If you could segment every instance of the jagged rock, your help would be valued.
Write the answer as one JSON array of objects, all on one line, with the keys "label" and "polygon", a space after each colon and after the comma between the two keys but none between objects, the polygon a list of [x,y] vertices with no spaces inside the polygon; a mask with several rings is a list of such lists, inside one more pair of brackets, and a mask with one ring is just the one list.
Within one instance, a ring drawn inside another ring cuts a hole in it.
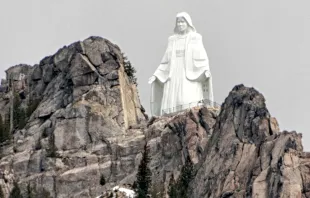
[{"label": "jagged rock", "polygon": [[[193,178],[188,180],[188,197],[198,198],[213,197],[310,197],[310,154],[302,151],[301,134],[294,132],[281,132],[276,119],[271,117],[266,107],[264,98],[257,90],[240,85],[235,86],[219,110],[204,107],[190,109],[178,114],[151,118],[147,123],[147,116],[140,102],[136,85],[131,84],[123,68],[123,62],[120,49],[109,41],[99,37],[91,37],[62,48],[54,55],[46,57],[33,67],[26,65],[17,65],[5,71],[13,82],[14,90],[23,92],[26,99],[20,99],[20,107],[27,110],[27,124],[22,130],[15,126],[11,140],[1,143],[0,176],[0,186],[6,197],[12,189],[14,181],[17,181],[24,196],[29,188],[39,196],[62,197],[97,197],[117,185],[133,184],[136,179],[137,169],[141,160],[145,143],[150,147],[149,155],[151,159],[149,166],[152,172],[152,186],[149,193],[154,197],[166,197],[171,177],[176,181],[184,175],[182,171],[187,162],[193,165]],[[10,110],[10,93],[1,93],[0,104],[2,118],[8,118]],[[104,185],[100,181],[103,176],[105,181]]]},{"label": "jagged rock", "polygon": [[32,66],[24,64],[21,64],[11,67],[5,71],[6,73],[6,81],[12,80],[17,81],[21,80],[24,75],[29,75],[29,73],[33,68]]},{"label": "jagged rock", "polygon": [[276,118],[272,117],[270,119],[270,129],[273,134],[276,134],[280,132],[280,129],[277,121]]},{"label": "jagged rock", "polygon": [[105,75],[119,68],[119,64],[113,59],[109,59],[107,60],[102,64],[99,65],[98,70],[101,75]]},{"label": "jagged rock", "polygon": [[109,52],[108,58],[109,57],[113,60],[114,58],[114,61],[119,59],[121,57],[120,55],[120,51],[117,46],[114,45],[110,42],[109,41],[99,37],[90,37],[83,42],[83,50],[86,55],[89,59],[92,64],[96,66],[100,66],[102,64],[107,61],[107,52]]},{"label": "jagged rock", "polygon": [[48,65],[44,65],[42,69],[43,81],[44,83],[48,83],[53,79],[54,75],[54,65],[52,64],[46,64]]},{"label": "jagged rock", "polygon": [[32,73],[32,80],[36,81],[42,79],[42,69],[39,65],[35,65]]},{"label": "jagged rock", "polygon": [[65,46],[57,51],[55,55],[48,57],[43,62],[44,58],[41,62],[40,65],[50,64],[54,64],[55,66],[55,70],[61,72],[68,72],[70,63],[72,59],[76,53],[81,53],[83,52],[82,48],[82,44],[79,40],[78,42],[72,44],[68,46]]},{"label": "jagged rock", "polygon": [[72,61],[70,71],[69,71],[72,77],[72,80],[75,87],[82,86],[92,85],[96,81],[98,77],[94,70],[96,70],[92,65],[87,59],[86,57],[81,54],[77,54],[73,60]]},{"label": "jagged rock", "polygon": [[286,132],[278,133],[278,128],[275,120],[271,118],[265,105],[263,96],[254,89],[240,85],[235,87],[226,99],[214,128],[214,131],[207,145],[209,148],[205,158],[197,172],[196,176],[191,184],[192,188],[193,197],[228,197],[244,197],[300,197],[304,194],[302,177],[300,160],[299,155],[302,154],[301,135],[296,133],[290,133]]},{"label": "jagged rock", "polygon": [[[62,48],[54,55],[44,58],[39,64],[32,67],[24,65],[19,65],[7,70],[8,76],[13,76],[16,83],[14,81],[15,90],[22,89],[25,96],[20,105],[28,108],[30,104],[34,105],[32,114],[23,130],[16,130],[12,144],[3,145],[3,156],[0,161],[1,170],[10,171],[14,170],[14,177],[21,189],[25,194],[28,185],[32,186],[36,192],[46,191],[53,197],[66,197],[70,196],[85,197],[95,197],[109,186],[101,186],[99,182],[101,175],[105,176],[108,184],[123,180],[127,182],[129,174],[133,175],[139,163],[140,152],[145,142],[143,132],[139,130],[128,130],[129,126],[145,122],[145,117],[140,108],[136,108],[135,104],[141,107],[136,91],[135,85],[130,84],[124,71],[120,54],[119,48],[105,39],[97,37],[91,37],[82,42],[77,42]],[[1,98],[0,103],[2,109],[6,109],[7,116],[11,105],[8,101]],[[102,76],[96,67],[98,62],[102,67],[108,65],[106,77]],[[27,80],[23,87],[19,89],[18,85],[21,81],[20,74],[25,74]],[[118,86],[105,83],[104,79],[117,82]],[[10,184],[6,193],[14,187]],[[109,58],[102,59],[109,54]]]}]

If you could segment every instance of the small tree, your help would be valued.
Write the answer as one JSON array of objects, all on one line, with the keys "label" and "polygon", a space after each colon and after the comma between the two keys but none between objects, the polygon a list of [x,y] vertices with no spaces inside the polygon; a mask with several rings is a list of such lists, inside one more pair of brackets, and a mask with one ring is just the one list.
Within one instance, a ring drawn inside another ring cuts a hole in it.
[{"label": "small tree", "polygon": [[128,77],[130,82],[136,84],[137,86],[137,78],[135,76],[136,70],[132,65],[130,61],[128,59],[124,54],[123,52],[122,54],[123,58],[123,62],[125,73],[126,73]]},{"label": "small tree", "polygon": [[14,128],[16,128],[20,129],[24,128],[27,123],[27,117],[25,109],[21,106],[22,102],[20,98],[19,94],[15,93],[14,96],[13,114],[13,124]]},{"label": "small tree", "polygon": [[104,186],[106,183],[106,182],[105,178],[103,174],[101,174],[100,181],[100,185]]},{"label": "small tree", "polygon": [[26,117],[29,118],[36,109],[40,103],[40,100],[38,99],[30,99],[28,102],[28,103],[26,111]]},{"label": "small tree", "polygon": [[179,180],[180,185],[181,185],[186,193],[187,193],[189,186],[190,181],[193,179],[194,175],[194,170],[193,165],[188,155],[185,165],[182,167],[181,174]]},{"label": "small tree", "polygon": [[23,198],[21,194],[21,192],[17,182],[15,180],[14,185],[12,191],[10,193],[9,198]]},{"label": "small tree", "polygon": [[19,110],[19,119],[18,119],[19,121],[17,127],[18,125],[18,129],[22,129],[26,126],[28,118],[26,117],[26,113],[24,109],[20,107]]},{"label": "small tree", "polygon": [[5,198],[4,195],[1,185],[0,187],[0,198]]},{"label": "small tree", "polygon": [[13,129],[17,127],[19,125],[20,117],[20,109],[21,101],[18,94],[16,93],[14,93],[13,102],[14,100],[13,105]]},{"label": "small tree", "polygon": [[178,194],[177,196],[177,191],[175,183],[174,175],[172,174],[169,181],[168,194],[170,198],[177,198]]},{"label": "small tree", "polygon": [[47,155],[45,156],[50,157],[57,157],[57,149],[55,143],[55,136],[53,132],[49,137],[49,148],[47,150]]},{"label": "small tree", "polygon": [[3,120],[1,114],[0,115],[0,142],[4,142],[7,138],[5,132],[5,128]]},{"label": "small tree", "polygon": [[49,191],[48,191],[44,188],[43,187],[40,191],[39,196],[36,197],[41,197],[44,198],[42,197],[47,198],[52,198],[52,196],[51,196]]},{"label": "small tree", "polygon": [[10,139],[11,138],[10,127],[10,115],[8,114],[6,114],[4,120],[4,126],[3,128],[6,139]]},{"label": "small tree", "polygon": [[136,197],[141,198],[146,198],[149,193],[149,190],[151,186],[151,178],[152,174],[150,169],[149,169],[148,165],[151,159],[149,156],[149,145],[148,147],[146,143],[144,147],[144,152],[142,158],[142,159],[138,168],[137,179],[137,183],[136,181],[137,187],[136,192],[138,196]]},{"label": "small tree", "polygon": [[188,157],[184,166],[182,167],[180,176],[176,182],[174,181],[173,174],[170,179],[169,184],[168,194],[170,198],[188,198],[189,190],[190,190],[189,185],[194,176],[194,168],[192,163],[189,157]]},{"label": "small tree", "polygon": [[27,189],[27,198],[35,198],[35,193],[36,195],[35,190],[35,189],[29,185],[31,184],[29,183],[28,182]]}]

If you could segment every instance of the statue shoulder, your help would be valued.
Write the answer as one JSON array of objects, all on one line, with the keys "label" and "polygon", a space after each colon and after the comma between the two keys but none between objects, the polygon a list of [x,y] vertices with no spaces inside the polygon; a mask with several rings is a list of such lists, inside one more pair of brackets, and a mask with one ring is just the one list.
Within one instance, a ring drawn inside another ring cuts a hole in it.
[{"label": "statue shoulder", "polygon": [[196,32],[192,32],[192,35],[191,36],[192,40],[202,40],[202,35]]}]

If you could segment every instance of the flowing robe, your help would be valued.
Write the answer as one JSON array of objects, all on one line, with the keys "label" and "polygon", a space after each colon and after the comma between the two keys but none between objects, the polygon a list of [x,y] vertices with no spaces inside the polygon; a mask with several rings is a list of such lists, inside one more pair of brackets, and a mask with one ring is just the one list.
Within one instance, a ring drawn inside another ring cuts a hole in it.
[{"label": "flowing robe", "polygon": [[[161,63],[153,75],[157,78],[151,85],[151,111],[152,115],[162,115],[168,108],[168,114],[178,110],[177,105],[183,105],[182,109],[188,105],[181,102],[194,103],[202,99],[201,95],[197,89],[202,89],[203,98],[213,101],[212,76],[209,67],[209,61],[203,44],[201,35],[195,32],[191,32],[186,35],[185,41],[183,65],[180,66],[180,62],[178,59],[176,51],[176,44],[180,38],[177,34],[168,38],[168,46]],[[182,75],[183,80],[180,86],[176,89],[176,86],[170,86],[171,83],[175,84],[175,78],[179,78],[182,73],[178,72],[178,69],[184,69],[184,78]],[[178,97],[175,104],[172,103],[168,104],[166,98],[174,98]],[[185,90],[181,86],[192,87],[180,94],[177,93],[181,90],[179,89]],[[196,88],[193,88],[193,82],[196,82]],[[183,96],[186,100],[182,100]],[[188,99],[189,95],[191,99]],[[187,85],[188,83],[192,85]]]}]

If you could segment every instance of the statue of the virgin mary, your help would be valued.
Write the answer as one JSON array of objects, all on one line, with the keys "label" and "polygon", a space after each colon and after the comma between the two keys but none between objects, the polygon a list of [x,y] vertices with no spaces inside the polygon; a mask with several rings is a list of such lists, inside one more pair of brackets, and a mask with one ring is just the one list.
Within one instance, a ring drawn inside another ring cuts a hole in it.
[{"label": "statue of the virgin mary", "polygon": [[160,65],[149,80],[149,84],[151,84],[151,111],[152,115],[161,115],[167,113],[171,113],[196,106],[201,101],[205,99],[209,101],[213,101],[212,77],[209,66],[209,62],[206,51],[203,44],[201,35],[197,33],[190,17],[187,13],[183,12],[176,15],[176,24],[173,35],[168,38],[168,46]]}]

